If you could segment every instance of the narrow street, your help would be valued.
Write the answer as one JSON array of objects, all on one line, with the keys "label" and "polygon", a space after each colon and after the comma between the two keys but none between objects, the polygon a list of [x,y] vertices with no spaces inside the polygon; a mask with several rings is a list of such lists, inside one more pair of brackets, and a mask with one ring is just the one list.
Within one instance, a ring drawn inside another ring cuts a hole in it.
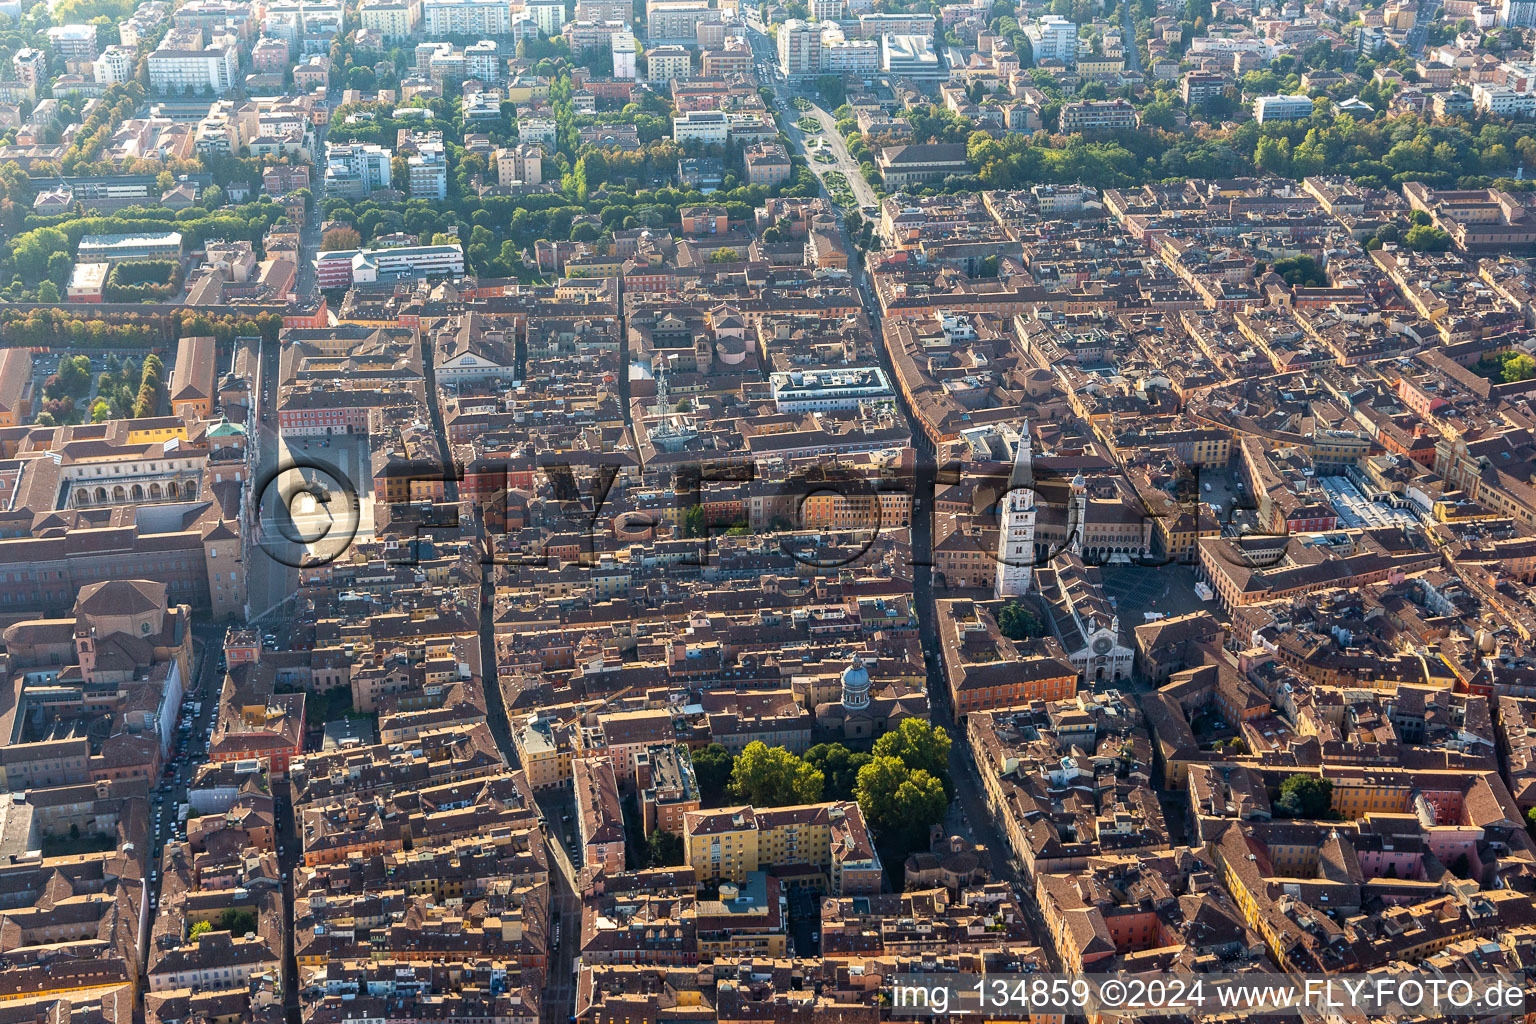
[{"label": "narrow street", "polygon": [[[191,727],[184,735],[180,732],[164,771],[152,791],[152,828],[146,860],[149,866],[147,892],[151,900],[150,927],[158,913],[158,904],[163,881],[164,855],[166,843],[182,841],[186,833],[186,824],[179,820],[179,806],[187,801],[188,787],[197,766],[205,759],[208,746],[207,731],[215,716],[222,680],[218,665],[222,658],[225,626],[200,622],[192,627],[194,659],[190,676],[184,688],[183,700],[202,704],[201,712],[191,717]],[[141,985],[135,996],[140,1014],[145,986]]]},{"label": "narrow street", "polygon": [[[554,822],[546,821],[543,831],[549,863],[550,891],[550,953],[540,1018],[547,1024],[562,1024],[574,1016],[576,990],[576,952],[580,943],[581,902],[576,893],[577,873],[562,845]],[[483,694],[487,710],[487,723],[504,762],[515,771],[521,764],[513,742],[509,714],[499,685],[494,630],[495,570],[493,540],[488,534],[480,508],[461,512],[461,516],[469,515],[481,547],[481,587],[478,632]],[[451,503],[461,500],[452,450],[443,420],[430,342],[423,338],[422,358],[430,418],[445,473],[445,500]]]},{"label": "narrow street", "polygon": [[1130,4],[1131,0],[1121,0],[1120,9],[1120,19],[1122,34],[1122,44],[1127,71],[1141,72],[1140,52],[1137,43],[1134,20],[1132,16]]},{"label": "narrow street", "polygon": [[[279,610],[294,591],[294,570],[271,556],[264,548],[263,530],[273,524],[270,516],[268,484],[275,481],[284,449],[278,431],[276,408],[276,391],[279,378],[280,341],[263,341],[255,399],[256,404],[254,428],[259,437],[260,460],[255,470],[250,500],[250,520],[255,526],[256,538],[247,546],[246,559],[247,608],[249,620],[254,623]],[[268,523],[261,522],[265,510]]]},{"label": "narrow street", "polygon": [[1406,42],[1406,52],[1413,57],[1421,56],[1427,39],[1428,28],[1438,17],[1441,4],[1440,0],[1422,0],[1417,9],[1414,27],[1409,31]]},{"label": "narrow street", "polygon": [[275,816],[285,920],[289,923],[283,930],[284,1015],[286,1024],[301,1024],[300,988],[294,940],[295,923],[294,906],[295,892],[294,887],[299,861],[300,838],[293,812],[291,789],[285,779],[282,784],[273,786],[276,811]]},{"label": "narrow street", "polygon": [[[921,630],[931,720],[945,729],[951,737],[950,771],[955,784],[956,801],[972,836],[991,850],[994,876],[1013,883],[1037,945],[1057,971],[1061,969],[1032,890],[1024,884],[1012,864],[1008,845],[987,803],[966,733],[954,720],[949,702],[938,637],[932,627]],[[913,507],[910,531],[914,603],[921,621],[931,624],[937,621],[932,575],[933,515],[937,465],[916,417],[898,391],[898,401],[917,452],[913,486]],[[855,246],[846,229],[845,212],[833,205],[849,261],[850,282],[862,301],[874,336],[883,339],[881,310],[865,266],[863,252]],[[804,134],[792,124],[797,115],[785,83],[775,81],[773,88],[793,141],[804,157]],[[747,21],[754,34],[753,45],[760,59],[773,60],[773,46],[754,21]],[[849,179],[862,203],[875,200],[855,166]],[[882,344],[878,346],[881,365],[893,381],[897,378],[887,348]],[[844,159],[848,155],[826,112],[816,106]],[[823,165],[810,161],[820,178]],[[868,199],[860,195],[861,186]]]}]

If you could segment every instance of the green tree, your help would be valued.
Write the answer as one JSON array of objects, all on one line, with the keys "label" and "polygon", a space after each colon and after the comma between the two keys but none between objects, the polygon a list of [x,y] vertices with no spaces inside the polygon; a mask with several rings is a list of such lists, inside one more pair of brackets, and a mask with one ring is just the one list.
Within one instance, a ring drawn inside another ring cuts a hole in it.
[{"label": "green tree", "polygon": [[692,751],[691,758],[702,797],[706,803],[716,804],[724,797],[731,778],[734,758],[725,747],[718,743],[712,743],[705,747]]},{"label": "green tree", "polygon": [[98,423],[103,422],[110,418],[112,410],[110,403],[104,399],[98,398],[92,406],[91,411],[91,418],[93,423]]},{"label": "green tree", "polygon": [[827,799],[853,799],[859,770],[872,760],[872,755],[864,752],[853,752],[840,743],[822,743],[812,747],[805,756],[805,761],[824,774]]},{"label": "green tree", "polygon": [[68,254],[64,252],[54,252],[48,257],[46,265],[46,272],[48,279],[61,289],[66,287],[71,276],[73,264]]},{"label": "green tree", "polygon": [[874,757],[895,757],[911,770],[924,770],[937,777],[947,774],[951,739],[942,728],[916,718],[909,718],[904,720],[893,730],[880,737],[873,747]]},{"label": "green tree", "polygon": [[84,355],[62,360],[51,384],[47,389],[51,397],[62,395],[83,396],[90,388],[90,359]]},{"label": "green tree", "polygon": [[647,840],[650,867],[667,867],[683,864],[684,854],[682,838],[676,834],[666,830],[658,829],[651,832]]},{"label": "green tree", "polygon": [[782,747],[770,747],[759,741],[753,741],[737,757],[731,773],[730,791],[732,798],[757,807],[772,807],[820,801],[825,780],[822,773]]},{"label": "green tree", "polygon": [[1536,377],[1536,360],[1529,355],[1521,353],[1513,355],[1504,362],[1502,372],[1502,380],[1506,383],[1516,383]]},{"label": "green tree", "polygon": [[1266,137],[1260,139],[1254,152],[1254,165],[1258,170],[1279,175],[1288,175],[1290,171],[1290,156],[1288,139],[1282,138]]},{"label": "green tree", "polygon": [[355,249],[359,248],[361,244],[361,235],[355,228],[344,226],[338,226],[327,231],[322,239],[321,247],[323,251],[337,251]]},{"label": "green tree", "polygon": [[189,940],[195,942],[202,935],[213,930],[213,925],[210,921],[204,920],[198,922],[193,925],[189,933]]},{"label": "green tree", "polygon": [[1325,818],[1331,814],[1333,785],[1330,780],[1307,774],[1297,774],[1287,777],[1282,783],[1277,807],[1289,817],[1314,819]]},{"label": "green tree", "polygon": [[1274,269],[1287,283],[1298,286],[1321,287],[1327,284],[1326,276],[1311,256],[1299,256],[1275,261]]},{"label": "green tree", "polygon": [[217,920],[219,930],[228,931],[233,935],[238,936],[255,931],[257,927],[257,917],[254,911],[237,908],[228,908],[221,913]]},{"label": "green tree", "polygon": [[724,248],[713,252],[710,257],[710,262],[715,263],[726,263],[737,262],[741,259],[734,249]]},{"label": "green tree", "polygon": [[948,803],[943,783],[926,771],[909,769],[899,758],[877,755],[859,771],[856,787],[856,799],[870,825],[905,847],[922,842],[930,827],[943,819]]},{"label": "green tree", "polygon": [[44,280],[39,284],[37,292],[38,301],[43,302],[56,302],[60,301],[60,294],[59,287],[51,280]]},{"label": "green tree", "polygon": [[997,620],[1000,631],[1009,639],[1022,640],[1042,635],[1044,628],[1040,619],[1033,610],[1017,599],[1006,603],[999,609]]},{"label": "green tree", "polygon": [[1445,251],[1450,247],[1450,236],[1444,231],[1429,225],[1416,224],[1403,235],[1403,243],[1411,249],[1422,252]]},{"label": "green tree", "polygon": [[690,506],[684,516],[683,533],[685,537],[694,538],[701,538],[707,536],[707,524],[703,507],[699,505]]}]

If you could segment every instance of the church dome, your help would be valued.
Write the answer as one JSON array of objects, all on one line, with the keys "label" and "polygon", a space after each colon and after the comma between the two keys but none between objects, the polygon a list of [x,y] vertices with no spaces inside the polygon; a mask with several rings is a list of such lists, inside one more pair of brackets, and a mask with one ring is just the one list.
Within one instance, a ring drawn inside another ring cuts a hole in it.
[{"label": "church dome", "polygon": [[868,706],[870,698],[871,679],[861,657],[856,656],[851,664],[842,674],[841,680],[842,684],[843,706],[852,709]]}]

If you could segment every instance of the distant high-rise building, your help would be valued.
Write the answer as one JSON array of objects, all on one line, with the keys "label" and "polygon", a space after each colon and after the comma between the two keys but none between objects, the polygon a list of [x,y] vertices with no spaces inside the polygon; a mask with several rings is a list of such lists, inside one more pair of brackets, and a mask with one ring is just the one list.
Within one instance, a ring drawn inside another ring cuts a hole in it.
[{"label": "distant high-rise building", "polygon": [[674,43],[693,46],[698,41],[698,27],[701,22],[723,22],[722,12],[716,8],[712,8],[707,0],[648,0],[646,7],[646,40],[651,43]]},{"label": "distant high-rise building", "polygon": [[423,25],[426,36],[434,38],[453,35],[501,36],[509,34],[511,25],[511,9],[506,0],[426,0],[423,5]]},{"label": "distant high-rise building", "polygon": [[37,88],[47,77],[47,56],[43,51],[29,47],[24,47],[16,52],[12,59],[13,70],[19,82],[29,90],[35,98]]},{"label": "distant high-rise building", "polygon": [[484,40],[464,47],[465,71],[466,76],[488,84],[496,84],[502,80],[504,67],[502,56],[495,42],[490,40]]},{"label": "distant high-rise building", "polygon": [[358,9],[362,27],[377,30],[388,40],[407,39],[420,28],[422,17],[422,0],[363,0]]},{"label": "distant high-rise building", "polygon": [[1536,27],[1536,0],[1503,0],[1500,11],[1499,24],[1522,28],[1529,28]]},{"label": "distant high-rise building", "polygon": [[1029,40],[1035,61],[1056,60],[1070,65],[1075,63],[1078,50],[1078,29],[1075,23],[1056,15],[1045,15],[1023,30]]},{"label": "distant high-rise building", "polygon": [[53,55],[61,61],[93,61],[100,52],[97,39],[97,26],[88,24],[71,24],[51,27],[47,30],[50,49]]},{"label": "distant high-rise building", "polygon": [[119,45],[112,45],[107,47],[93,63],[93,77],[98,84],[107,85],[125,82],[133,77],[135,56],[132,49]]},{"label": "distant high-rise building", "polygon": [[686,80],[692,77],[692,54],[682,46],[669,45],[656,47],[646,51],[647,68],[647,82],[668,83],[676,79]]},{"label": "distant high-rise building", "polygon": [[408,158],[409,193],[412,198],[423,198],[439,201],[446,199],[446,161],[444,145],[440,142],[424,142],[418,148],[418,152]]},{"label": "distant high-rise building", "polygon": [[611,52],[614,78],[622,80],[634,80],[637,74],[636,67],[638,44],[633,32],[628,27],[613,33],[611,39]]},{"label": "distant high-rise building", "polygon": [[802,78],[819,74],[821,67],[821,26],[792,18],[778,28],[778,50],[781,69],[787,78]]},{"label": "distant high-rise building", "polygon": [[566,12],[564,0],[529,0],[525,7],[530,13],[534,22],[542,33],[550,37],[558,35],[566,20]]}]

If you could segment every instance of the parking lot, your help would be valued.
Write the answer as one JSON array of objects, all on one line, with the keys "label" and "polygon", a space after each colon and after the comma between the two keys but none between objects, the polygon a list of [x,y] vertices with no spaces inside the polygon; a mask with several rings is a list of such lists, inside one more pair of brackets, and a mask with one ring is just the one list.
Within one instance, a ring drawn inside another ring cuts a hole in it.
[{"label": "parking lot", "polygon": [[797,888],[788,895],[790,956],[809,956],[820,955],[820,898],[815,892]]}]

